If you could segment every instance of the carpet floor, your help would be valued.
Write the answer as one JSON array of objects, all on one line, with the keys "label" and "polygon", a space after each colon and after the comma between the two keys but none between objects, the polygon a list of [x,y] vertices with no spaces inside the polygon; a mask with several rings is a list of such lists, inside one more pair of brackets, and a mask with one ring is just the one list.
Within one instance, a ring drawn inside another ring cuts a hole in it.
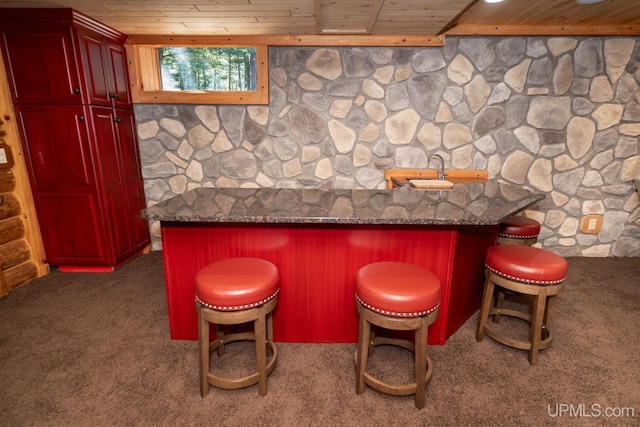
[{"label": "carpet floor", "polygon": [[[66,273],[55,271],[15,289],[0,301],[0,426],[497,426],[640,426],[640,258],[568,258],[570,272],[556,304],[553,345],[539,354],[537,366],[529,366],[526,352],[505,347],[487,338],[478,344],[475,339],[477,312],[444,345],[427,348],[434,367],[424,410],[416,410],[412,396],[398,397],[384,395],[369,388],[361,395],[355,395],[354,344],[318,344],[278,343],[278,365],[268,380],[268,395],[260,397],[255,386],[239,390],[212,389],[205,399],[199,395],[197,345],[196,341],[170,341],[161,252],[139,256],[110,274]],[[388,346],[376,348],[370,369],[388,381],[411,379],[411,353]],[[231,373],[241,371],[252,362],[252,345],[235,342],[223,358],[212,357],[214,365]],[[526,327],[521,321],[513,320],[502,327],[516,331]]]}]

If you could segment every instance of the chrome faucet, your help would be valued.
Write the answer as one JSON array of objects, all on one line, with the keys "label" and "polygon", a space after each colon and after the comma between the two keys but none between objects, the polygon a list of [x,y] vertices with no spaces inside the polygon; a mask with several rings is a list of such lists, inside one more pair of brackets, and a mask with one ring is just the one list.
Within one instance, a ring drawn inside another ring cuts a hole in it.
[{"label": "chrome faucet", "polygon": [[440,163],[440,167],[438,171],[438,179],[441,180],[445,180],[447,175],[447,174],[444,173],[444,160],[442,156],[438,154],[433,154],[428,156],[428,162],[433,158],[438,159]]}]

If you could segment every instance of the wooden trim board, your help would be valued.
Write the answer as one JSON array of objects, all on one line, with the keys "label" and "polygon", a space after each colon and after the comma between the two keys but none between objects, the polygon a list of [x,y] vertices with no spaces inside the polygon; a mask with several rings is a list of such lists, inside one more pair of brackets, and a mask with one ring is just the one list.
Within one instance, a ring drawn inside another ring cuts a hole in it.
[{"label": "wooden trim board", "polygon": [[[438,179],[438,171],[435,169],[385,169],[385,179],[387,182],[387,188],[391,189],[399,183],[403,185],[408,184],[409,179]],[[452,182],[486,182],[488,179],[488,171],[484,170],[455,170],[445,169],[446,179]]]}]

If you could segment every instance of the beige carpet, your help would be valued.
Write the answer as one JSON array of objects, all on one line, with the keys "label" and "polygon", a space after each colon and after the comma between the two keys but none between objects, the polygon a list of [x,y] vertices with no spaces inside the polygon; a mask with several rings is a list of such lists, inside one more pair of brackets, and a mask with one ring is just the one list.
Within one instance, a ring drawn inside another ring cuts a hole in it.
[{"label": "beige carpet", "polygon": [[[193,426],[204,425],[239,426],[530,426],[553,425],[584,426],[640,426],[640,258],[569,258],[569,276],[556,304],[555,343],[540,353],[537,367],[528,364],[525,352],[503,347],[487,338],[481,343],[475,342],[475,315],[445,345],[428,347],[434,366],[433,378],[427,390],[426,408],[418,412],[411,397],[389,397],[367,388],[363,396],[354,395],[354,344],[308,344],[278,343],[279,362],[269,380],[267,397],[259,397],[256,386],[234,391],[212,390],[205,400],[199,396],[197,369],[197,342],[169,340],[161,254],[156,252],[141,256],[110,274],[62,273],[58,271],[20,287],[0,301],[0,426]],[[371,367],[387,380],[410,379],[411,354],[392,348],[377,348]],[[236,343],[227,354],[245,349],[248,356],[220,360],[230,371],[239,371],[243,361],[251,361],[251,345]],[[513,328],[525,326],[514,322],[505,326]]]}]

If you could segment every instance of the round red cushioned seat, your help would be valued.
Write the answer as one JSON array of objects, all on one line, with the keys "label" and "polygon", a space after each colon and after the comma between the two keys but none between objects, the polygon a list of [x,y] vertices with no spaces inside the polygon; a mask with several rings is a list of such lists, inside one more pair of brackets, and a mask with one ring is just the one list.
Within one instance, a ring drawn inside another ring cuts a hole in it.
[{"label": "round red cushioned seat", "polygon": [[524,283],[528,283],[540,285],[551,285],[563,282],[566,278],[568,267],[567,261],[563,258],[549,251],[535,247],[514,245],[497,245],[488,249],[485,261],[485,266],[492,272],[508,279]]},{"label": "round red cushioned seat", "polygon": [[504,220],[500,225],[499,236],[520,239],[525,239],[537,237],[540,232],[540,223],[536,220],[521,216],[513,216]]},{"label": "round red cushioned seat", "polygon": [[232,311],[243,310],[262,305],[275,297],[279,290],[279,277],[277,267],[270,262],[262,259],[256,258],[241,257],[227,259],[215,262],[200,269],[196,275],[195,284],[195,290],[196,300],[203,305],[214,310],[225,311]]},{"label": "round red cushioned seat", "polygon": [[356,278],[356,297],[366,308],[385,315],[395,317],[417,317],[426,315],[438,308],[440,301],[440,281],[433,273],[422,267],[406,263],[390,261],[371,263],[363,267],[358,272]]}]

